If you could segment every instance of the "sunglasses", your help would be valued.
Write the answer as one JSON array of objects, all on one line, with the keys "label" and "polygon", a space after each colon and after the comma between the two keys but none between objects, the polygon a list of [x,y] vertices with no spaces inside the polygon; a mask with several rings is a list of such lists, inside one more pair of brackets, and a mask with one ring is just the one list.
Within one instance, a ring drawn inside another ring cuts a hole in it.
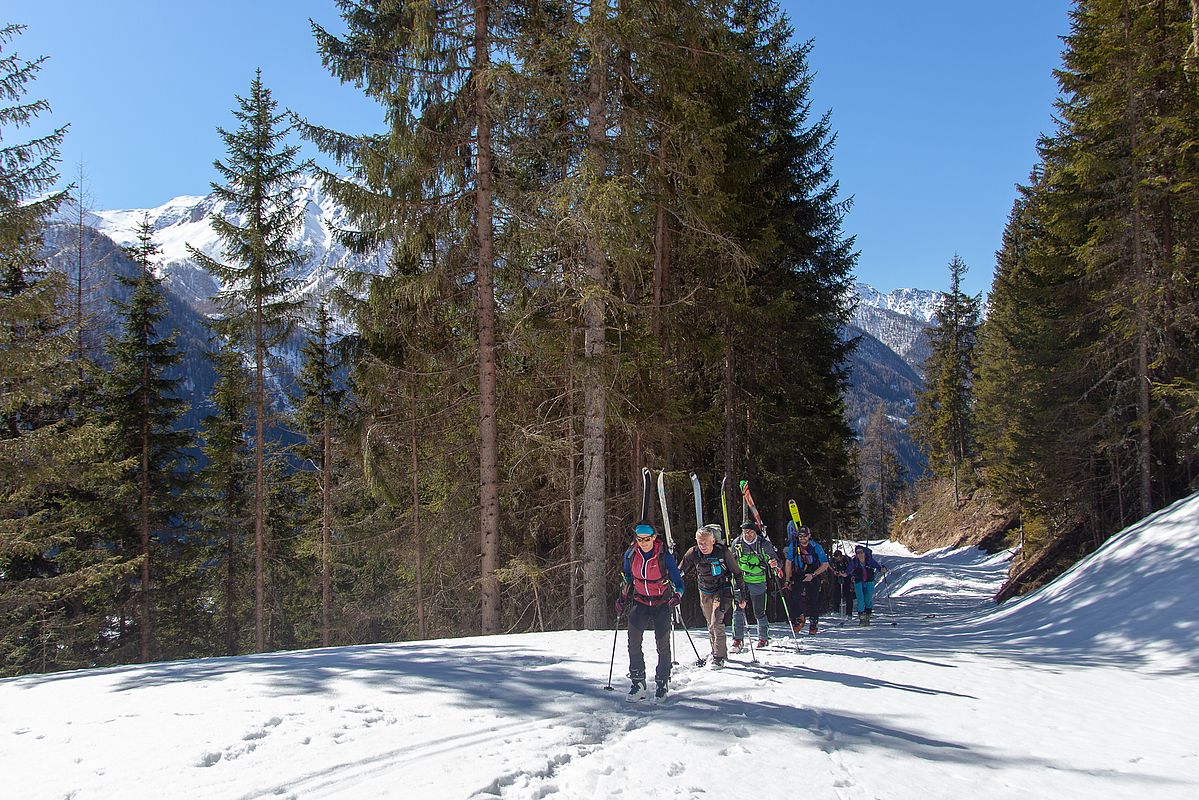
[{"label": "sunglasses", "polygon": [[638,542],[647,542],[651,541],[656,537],[653,535],[638,535],[635,537]]}]

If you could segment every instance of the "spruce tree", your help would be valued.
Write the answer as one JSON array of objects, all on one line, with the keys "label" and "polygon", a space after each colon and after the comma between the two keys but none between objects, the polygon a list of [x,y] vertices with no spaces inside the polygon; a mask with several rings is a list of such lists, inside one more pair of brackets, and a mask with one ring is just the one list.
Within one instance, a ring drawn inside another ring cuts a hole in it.
[{"label": "spruce tree", "polygon": [[[313,24],[323,61],[340,80],[354,83],[383,105],[390,131],[380,136],[353,137],[310,125],[305,133],[323,149],[351,165],[362,181],[353,184],[326,173],[326,183],[355,219],[358,230],[345,238],[348,245],[363,250],[382,243],[407,252],[408,259],[419,264],[432,249],[434,262],[457,272],[456,282],[473,284],[474,359],[477,363],[480,590],[480,627],[485,634],[500,630],[501,602],[495,571],[500,563],[499,457],[495,280],[493,108],[500,101],[492,95],[499,66],[492,62],[492,53],[503,52],[501,10],[486,0],[445,0],[426,8],[418,4],[337,0],[349,32],[340,38]],[[428,263],[419,265],[415,274],[393,278],[413,288],[440,270]],[[445,244],[460,237],[469,243],[466,251]]]},{"label": "spruce tree", "polygon": [[931,352],[924,366],[926,385],[917,398],[913,433],[935,475],[952,479],[956,504],[960,504],[962,470],[970,468],[976,451],[973,398],[976,352],[981,300],[963,293],[961,282],[968,267],[956,254],[950,263],[950,289],[943,296],[928,334]]},{"label": "spruce tree", "polygon": [[215,600],[216,626],[222,641],[220,652],[227,656],[242,653],[242,622],[253,608],[243,589],[252,573],[247,549],[254,529],[254,466],[247,437],[251,399],[251,380],[245,369],[242,354],[219,338],[211,357],[217,376],[209,400],[214,411],[203,420],[202,440],[205,463],[197,479],[201,487],[200,510],[200,530],[207,538],[211,581],[210,591]]},{"label": "spruce tree", "polygon": [[240,125],[236,132],[218,129],[227,147],[226,161],[217,160],[214,165],[226,183],[211,185],[223,211],[213,216],[210,222],[223,244],[226,261],[218,261],[189,246],[192,256],[221,282],[222,288],[217,298],[223,310],[222,330],[251,354],[255,365],[253,399],[255,430],[254,448],[255,466],[254,516],[255,536],[255,646],[259,652],[265,648],[266,539],[267,535],[266,433],[271,407],[267,395],[265,371],[272,347],[286,341],[296,323],[299,303],[290,297],[295,284],[290,272],[301,263],[301,253],[290,243],[302,220],[304,209],[293,202],[293,189],[303,170],[296,162],[298,147],[283,143],[290,130],[269,91],[263,84],[260,70],[252,81],[248,97],[237,96],[238,109],[233,112]]},{"label": "spruce tree", "polygon": [[305,442],[298,453],[317,470],[319,482],[319,544],[317,548],[320,568],[320,635],[322,647],[331,645],[332,569],[332,525],[335,512],[333,495],[335,478],[334,437],[337,418],[346,393],[338,383],[339,365],[331,330],[332,320],[326,303],[322,302],[316,310],[314,326],[302,349],[303,366],[298,380],[301,391],[299,411],[299,429],[305,436]]},{"label": "spruce tree", "polygon": [[[152,563],[152,548],[179,527],[182,498],[190,466],[186,451],[193,443],[190,433],[177,429],[185,404],[179,397],[180,379],[169,377],[172,370],[184,357],[176,347],[174,334],[164,334],[160,328],[167,314],[162,280],[155,273],[155,258],[161,251],[154,241],[154,230],[147,216],[138,226],[136,242],[125,251],[140,270],[136,276],[119,280],[130,293],[127,300],[114,300],[121,322],[121,336],[111,339],[107,349],[110,365],[105,376],[104,396],[107,416],[117,425],[120,457],[136,460],[136,466],[126,479],[138,489],[137,511],[128,519],[141,563],[139,594],[140,661],[147,662],[151,659],[153,579],[164,569]],[[163,599],[167,605],[182,602],[182,598]]]}]

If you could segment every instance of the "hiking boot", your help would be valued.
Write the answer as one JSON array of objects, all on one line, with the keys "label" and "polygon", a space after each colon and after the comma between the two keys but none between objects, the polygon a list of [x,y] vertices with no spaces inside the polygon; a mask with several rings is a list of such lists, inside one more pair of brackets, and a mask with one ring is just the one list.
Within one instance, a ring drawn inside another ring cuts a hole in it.
[{"label": "hiking boot", "polygon": [[726,662],[726,658],[717,656],[712,657],[712,669],[719,669],[724,667]]},{"label": "hiking boot", "polygon": [[817,632],[818,624],[817,620],[814,619],[810,621],[808,631],[808,635],[815,635]]},{"label": "hiking boot", "polygon": [[764,638],[762,638],[757,641],[756,646],[758,648],[764,648],[768,646],[769,640]]},{"label": "hiking boot", "polygon": [[668,693],[668,682],[658,682],[654,698],[654,702],[660,702],[664,700]]},{"label": "hiking boot", "polygon": [[731,648],[732,652],[737,653],[743,652],[744,648],[743,644],[743,640],[739,639],[733,639]]},{"label": "hiking boot", "polygon": [[627,701],[637,701],[642,700],[646,697],[647,687],[645,680],[639,679],[633,679],[631,689],[626,697]]}]

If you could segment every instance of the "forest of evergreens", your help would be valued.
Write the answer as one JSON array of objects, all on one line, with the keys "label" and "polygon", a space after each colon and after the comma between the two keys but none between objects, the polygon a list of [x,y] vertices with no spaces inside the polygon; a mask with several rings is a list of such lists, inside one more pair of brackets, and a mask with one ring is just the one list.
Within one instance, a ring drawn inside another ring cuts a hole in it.
[{"label": "forest of evergreens", "polygon": [[[214,193],[231,213],[211,219],[225,257],[192,256],[222,283],[208,353],[217,377],[200,427],[188,429],[175,370],[181,355],[166,318],[153,229],[146,224],[128,255],[139,269],[109,313],[118,321],[101,354],[85,349],[82,289],[47,265],[43,237],[53,218],[69,217],[77,186],[62,188],[57,156],[69,126],[35,134],[52,114],[35,89],[40,57],[19,54],[20,25],[0,27],[0,676],[153,660],[425,637],[609,625],[617,561],[639,509],[642,466],[665,469],[681,547],[690,544],[690,471],[698,472],[714,519],[721,476],[750,480],[771,532],[781,532],[791,497],[822,541],[885,529],[905,488],[886,414],[871,417],[860,448],[844,412],[854,246],[833,169],[833,122],[812,110],[808,48],[773,1],[495,4],[487,0],[416,3],[337,0],[345,32],[313,27],[314,47],[347,92],[363,92],[384,110],[384,130],[346,133],[317,109],[280,109],[260,74],[221,121]],[[1199,254],[1199,11],[1194,0],[1079,0],[1065,49],[1056,129],[1039,143],[1040,162],[1016,199],[986,305],[960,289],[966,265],[954,258],[913,429],[933,474],[1020,507],[1027,545],[1014,586],[1060,570],[1124,525],[1195,489],[1199,414]],[[384,273],[343,273],[315,309],[295,303],[294,184],[312,173],[350,214],[341,242],[357,254],[386,254]],[[283,402],[268,389],[274,348],[299,327],[307,331],[297,395]],[[353,323],[353,335],[335,336],[331,308]],[[300,159],[302,142],[321,150],[324,168]]]}]

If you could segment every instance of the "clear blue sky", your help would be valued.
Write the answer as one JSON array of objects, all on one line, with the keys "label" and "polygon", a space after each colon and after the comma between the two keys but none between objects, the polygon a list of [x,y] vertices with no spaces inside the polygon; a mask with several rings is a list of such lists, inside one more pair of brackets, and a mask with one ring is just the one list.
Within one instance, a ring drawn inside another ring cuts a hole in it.
[{"label": "clear blue sky", "polygon": [[[951,256],[958,252],[968,263],[967,291],[986,290],[1016,183],[1024,180],[1035,162],[1036,137],[1050,128],[1062,36],[1068,31],[1069,0],[1008,0],[984,3],[967,0],[861,0],[782,0],[800,39],[814,39],[809,61],[815,72],[813,113],[831,110],[837,141],[833,166],[843,194],[855,199],[844,229],[857,237],[860,279],[884,290],[900,287],[945,288]],[[63,172],[72,176],[82,161],[94,208],[154,207],[177,195],[208,193],[212,161],[224,153],[215,126],[230,126],[235,93],[245,94],[256,67],[280,103],[320,122],[351,131],[377,131],[382,116],[351,87],[342,87],[319,65],[307,19],[337,28],[338,18],[333,0],[207,0],[200,2],[28,0],[2,18],[30,26],[15,44],[21,54],[50,56],[32,94],[51,100],[55,120],[72,124],[63,155]]]}]

